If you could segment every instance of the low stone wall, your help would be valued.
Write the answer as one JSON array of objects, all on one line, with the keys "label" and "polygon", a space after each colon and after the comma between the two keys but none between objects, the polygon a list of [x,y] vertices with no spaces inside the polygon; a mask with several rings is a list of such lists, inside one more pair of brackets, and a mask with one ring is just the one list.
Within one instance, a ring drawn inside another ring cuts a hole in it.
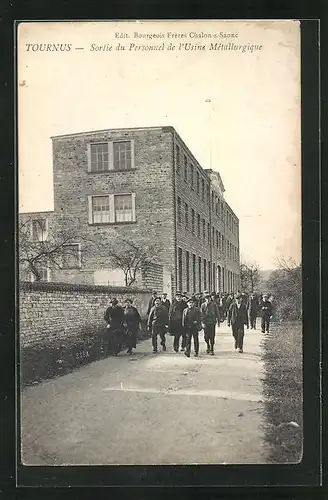
[{"label": "low stone wall", "polygon": [[[127,297],[132,298],[142,317],[146,314],[150,294],[148,290],[56,283],[31,283],[25,282],[20,284],[19,297],[19,328],[21,380],[23,385],[60,374],[84,364],[101,358],[103,354],[102,348],[105,329],[104,313],[109,304],[110,298],[116,297],[122,304]],[[140,337],[143,338],[147,336],[144,322]]]}]

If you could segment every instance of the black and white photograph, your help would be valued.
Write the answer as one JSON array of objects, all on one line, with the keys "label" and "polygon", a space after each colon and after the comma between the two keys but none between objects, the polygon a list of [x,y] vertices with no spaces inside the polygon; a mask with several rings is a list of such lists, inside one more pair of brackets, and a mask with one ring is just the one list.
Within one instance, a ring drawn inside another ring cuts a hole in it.
[{"label": "black and white photograph", "polygon": [[59,21],[19,23],[17,40],[19,212],[18,216],[19,308],[20,460],[24,466],[246,464],[299,464],[303,454],[302,244],[301,199],[301,63],[300,22],[292,20],[163,20],[159,21]]}]

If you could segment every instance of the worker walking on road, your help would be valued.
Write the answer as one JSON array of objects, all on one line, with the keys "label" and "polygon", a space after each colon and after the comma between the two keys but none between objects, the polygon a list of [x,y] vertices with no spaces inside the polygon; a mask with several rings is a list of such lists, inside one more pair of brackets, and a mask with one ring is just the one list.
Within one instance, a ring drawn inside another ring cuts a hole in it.
[{"label": "worker walking on road", "polygon": [[193,298],[189,298],[187,302],[187,308],[183,312],[182,321],[182,325],[185,331],[186,335],[186,343],[185,356],[190,357],[192,338],[194,342],[194,356],[198,357],[199,353],[199,332],[201,329],[201,316],[200,309],[195,306],[195,302]]},{"label": "worker walking on road", "polygon": [[186,338],[185,333],[182,324],[182,320],[183,310],[187,307],[187,303],[182,299],[181,291],[177,291],[175,298],[172,302],[169,313],[169,330],[170,334],[174,336],[173,347],[175,352],[179,352],[180,337],[182,337],[181,351],[185,350]]},{"label": "worker walking on road", "polygon": [[220,313],[217,305],[215,301],[211,300],[211,295],[207,293],[205,297],[205,302],[201,306],[201,321],[204,332],[204,339],[207,345],[207,354],[214,355],[215,331],[216,324],[220,325]]},{"label": "worker walking on road", "polygon": [[244,326],[248,324],[248,319],[246,306],[242,302],[242,295],[237,293],[235,301],[232,302],[229,308],[227,322],[228,320],[228,326],[232,326],[232,332],[235,342],[235,349],[239,349],[239,353],[243,353],[244,335]]},{"label": "worker walking on road", "polygon": [[153,350],[153,353],[157,353],[157,337],[159,334],[161,341],[162,350],[166,352],[165,335],[167,331],[169,320],[168,315],[168,311],[167,307],[161,304],[161,297],[156,297],[152,308],[149,315],[147,324],[148,328],[151,333]]},{"label": "worker walking on road", "polygon": [[262,319],[261,320],[261,327],[262,333],[269,332],[270,321],[272,314],[273,310],[272,309],[272,304],[268,299],[268,295],[264,293],[263,298],[263,299],[260,305]]}]

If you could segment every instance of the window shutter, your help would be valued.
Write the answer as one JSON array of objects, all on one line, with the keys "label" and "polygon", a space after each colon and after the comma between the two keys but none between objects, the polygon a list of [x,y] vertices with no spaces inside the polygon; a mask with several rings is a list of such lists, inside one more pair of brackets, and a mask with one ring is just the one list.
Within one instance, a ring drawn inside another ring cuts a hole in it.
[{"label": "window shutter", "polygon": [[93,224],[93,213],[92,200],[92,196],[89,195],[88,198],[88,220],[89,224]]},{"label": "window shutter", "polygon": [[110,217],[110,221],[111,223],[115,223],[116,222],[115,205],[115,196],[114,194],[110,194],[109,197],[109,201]]},{"label": "window shutter", "polygon": [[131,142],[131,168],[134,168],[135,166],[135,155],[134,140],[129,141]]},{"label": "window shutter", "polygon": [[108,166],[109,170],[114,170],[114,160],[113,145],[113,141],[109,141],[108,144]]},{"label": "window shutter", "polygon": [[135,223],[136,219],[136,194],[134,193],[132,193],[132,219]]},{"label": "window shutter", "polygon": [[91,144],[89,144],[91,143],[87,144],[87,166],[88,172],[91,172],[92,171],[91,164]]}]

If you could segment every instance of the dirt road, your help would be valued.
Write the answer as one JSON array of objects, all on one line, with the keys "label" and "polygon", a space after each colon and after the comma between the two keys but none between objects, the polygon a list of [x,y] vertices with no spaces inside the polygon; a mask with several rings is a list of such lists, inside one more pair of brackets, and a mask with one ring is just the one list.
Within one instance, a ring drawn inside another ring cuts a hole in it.
[{"label": "dirt road", "polygon": [[187,358],[182,352],[175,353],[172,348],[172,337],[167,338],[167,351],[153,355],[150,339],[140,343],[132,357],[123,352],[117,357],[109,357],[86,366],[70,374],[50,380],[24,390],[21,397],[22,453],[23,462],[28,465],[42,465],[163,464],[207,464],[211,463],[252,464],[266,463],[267,452],[263,438],[262,419],[262,391],[261,332],[257,330],[246,330],[244,353],[240,355],[234,348],[230,329],[224,324],[217,329],[215,356],[206,355],[202,333],[200,337],[200,356]]}]

